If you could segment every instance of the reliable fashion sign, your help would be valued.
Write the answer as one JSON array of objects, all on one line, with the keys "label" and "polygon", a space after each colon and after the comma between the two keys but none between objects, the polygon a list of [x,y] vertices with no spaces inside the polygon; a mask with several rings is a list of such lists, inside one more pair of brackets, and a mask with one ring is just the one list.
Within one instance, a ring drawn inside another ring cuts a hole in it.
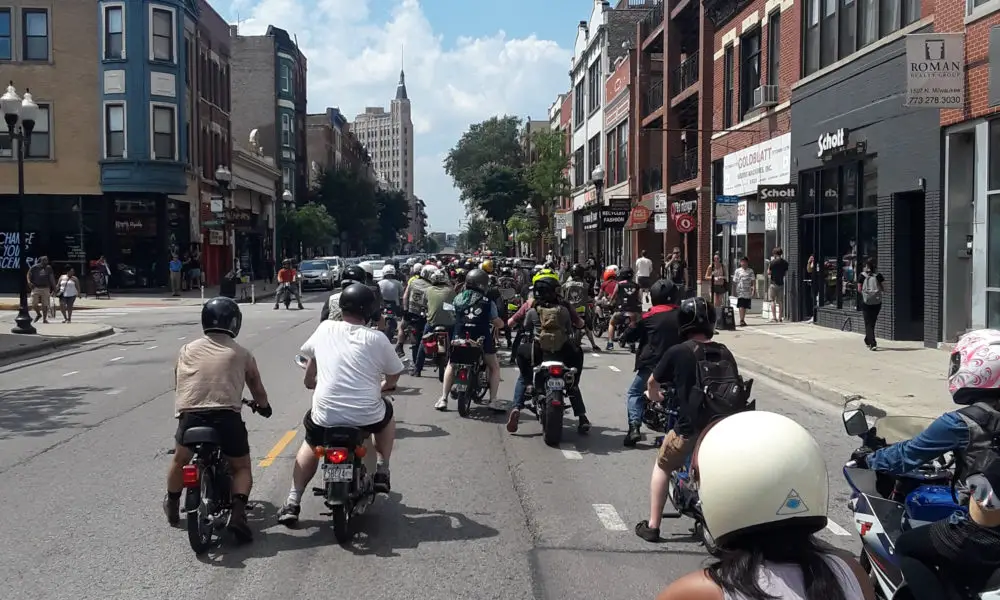
[{"label": "reliable fashion sign", "polygon": [[964,33],[933,33],[929,34],[910,34],[906,37],[907,91],[905,106],[925,108],[963,108],[966,88],[965,75]]},{"label": "reliable fashion sign", "polygon": [[759,184],[786,184],[790,181],[791,165],[791,134],[787,133],[747,148],[728,154],[723,159],[723,195],[743,196],[756,193]]}]

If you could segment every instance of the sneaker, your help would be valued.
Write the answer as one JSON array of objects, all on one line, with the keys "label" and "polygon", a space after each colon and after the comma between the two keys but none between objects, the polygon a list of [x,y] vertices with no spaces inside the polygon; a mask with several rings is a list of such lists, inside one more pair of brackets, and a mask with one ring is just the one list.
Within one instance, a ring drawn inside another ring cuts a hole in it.
[{"label": "sneaker", "polygon": [[379,470],[375,474],[373,480],[375,493],[379,493],[388,494],[391,490],[391,482],[389,470],[379,466]]},{"label": "sneaker", "polygon": [[606,345],[606,351],[613,351],[614,347],[614,343],[612,341],[608,341]]},{"label": "sneaker", "polygon": [[291,528],[298,523],[300,512],[300,505],[294,504],[290,504],[286,502],[279,511],[277,517],[277,522]]},{"label": "sneaker", "polygon": [[511,433],[515,433],[518,429],[520,409],[514,408],[509,412],[508,419],[506,426],[506,430]]},{"label": "sneaker", "polygon": [[584,415],[580,415],[578,418],[578,433],[585,434],[589,432],[591,428],[591,424],[588,418]]},{"label": "sneaker", "polygon": [[648,521],[644,520],[636,525],[634,530],[637,536],[648,542],[656,543],[661,541],[659,528],[651,528]]},{"label": "sneaker", "polygon": [[252,541],[253,535],[247,520],[246,505],[238,499],[234,499],[226,527],[236,538],[239,543],[248,543]]},{"label": "sneaker", "polygon": [[179,509],[180,497],[172,498],[168,494],[163,498],[162,507],[167,519],[169,525],[175,527],[179,525],[180,519]]},{"label": "sneaker", "polygon": [[435,409],[441,411],[447,411],[447,398],[443,396],[437,400],[434,406]]},{"label": "sneaker", "polygon": [[628,432],[625,437],[624,442],[624,446],[629,447],[634,447],[641,439],[640,426],[636,423],[630,423]]}]

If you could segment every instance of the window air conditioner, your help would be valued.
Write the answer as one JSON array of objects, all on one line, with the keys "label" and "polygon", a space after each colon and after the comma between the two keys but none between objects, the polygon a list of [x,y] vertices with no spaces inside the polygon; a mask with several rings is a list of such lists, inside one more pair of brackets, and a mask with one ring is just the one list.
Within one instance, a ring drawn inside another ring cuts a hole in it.
[{"label": "window air conditioner", "polygon": [[753,103],[754,107],[759,108],[778,105],[778,85],[762,85],[754,90],[754,101]]}]

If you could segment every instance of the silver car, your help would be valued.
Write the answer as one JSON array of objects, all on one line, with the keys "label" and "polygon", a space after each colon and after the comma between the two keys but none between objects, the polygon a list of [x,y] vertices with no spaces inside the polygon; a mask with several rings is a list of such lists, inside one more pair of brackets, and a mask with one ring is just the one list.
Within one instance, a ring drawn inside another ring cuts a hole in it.
[{"label": "silver car", "polygon": [[335,288],[335,274],[331,272],[330,266],[328,262],[324,260],[307,260],[300,263],[299,267],[299,271],[301,275],[301,283],[303,290],[311,288],[324,288],[331,291]]}]

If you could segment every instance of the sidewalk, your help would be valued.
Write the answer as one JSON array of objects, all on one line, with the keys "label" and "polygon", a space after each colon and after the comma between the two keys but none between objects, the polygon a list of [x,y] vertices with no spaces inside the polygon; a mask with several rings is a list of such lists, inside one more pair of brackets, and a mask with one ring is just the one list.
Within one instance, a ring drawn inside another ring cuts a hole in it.
[{"label": "sidewalk", "polygon": [[936,417],[954,406],[947,391],[946,376],[948,365],[948,354],[939,350],[926,348],[920,342],[897,342],[878,339],[878,351],[872,352],[865,347],[861,335],[804,323],[770,323],[761,318],[747,315],[748,327],[738,328],[736,332],[720,332],[716,340],[727,345],[737,358],[741,367],[771,378],[822,400],[839,405],[848,399],[863,400],[865,404],[888,414]]},{"label": "sidewalk", "polygon": [[[39,322],[34,324],[38,333],[34,335],[0,333],[0,360],[16,357],[26,357],[33,354],[47,352],[66,345],[88,341],[114,333],[114,329],[108,325],[92,323],[52,323],[46,324]],[[5,325],[3,331],[10,331]],[[12,320],[8,325],[13,326]]]},{"label": "sidewalk", "polygon": [[[189,306],[197,306],[203,303],[201,290],[185,291],[178,297],[171,296],[167,289],[152,293],[112,293],[110,298],[78,297],[73,310],[87,310],[113,308],[142,307],[156,307],[172,305]],[[268,284],[263,280],[253,282],[254,295],[257,302],[274,296],[276,284]],[[19,304],[19,298],[15,296],[1,296],[0,301],[0,311],[17,311]],[[249,302],[251,295],[251,283],[237,285],[236,296],[237,302]],[[204,299],[211,298],[219,294],[219,286],[209,286],[204,288]]]}]

